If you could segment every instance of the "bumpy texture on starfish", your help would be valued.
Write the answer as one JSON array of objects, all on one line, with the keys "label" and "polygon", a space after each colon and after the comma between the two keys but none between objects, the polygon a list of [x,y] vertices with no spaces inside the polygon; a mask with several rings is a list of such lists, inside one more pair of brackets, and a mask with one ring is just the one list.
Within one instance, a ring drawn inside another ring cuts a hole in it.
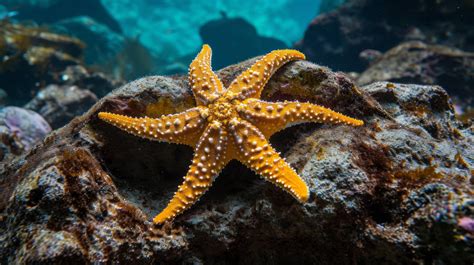
[{"label": "bumpy texture on starfish", "polygon": [[189,80],[197,106],[181,113],[163,116],[159,118],[136,118],[105,112],[98,113],[101,119],[135,135],[149,139],[189,145],[193,147],[195,152],[192,163],[186,176],[166,208],[153,219],[156,224],[171,220],[195,203],[208,189],[223,167],[232,159],[238,160],[264,178],[288,192],[301,202],[306,202],[309,197],[309,190],[305,183],[269,144],[268,139],[272,134],[293,124],[305,122],[324,122],[357,126],[363,125],[363,121],[354,119],[318,105],[296,102],[281,102],[273,103],[259,100],[263,88],[274,72],[288,61],[306,59],[303,54],[294,50],[276,50],[266,55],[239,76],[225,90],[217,75],[211,70],[211,48],[205,44],[200,52],[190,65]]}]

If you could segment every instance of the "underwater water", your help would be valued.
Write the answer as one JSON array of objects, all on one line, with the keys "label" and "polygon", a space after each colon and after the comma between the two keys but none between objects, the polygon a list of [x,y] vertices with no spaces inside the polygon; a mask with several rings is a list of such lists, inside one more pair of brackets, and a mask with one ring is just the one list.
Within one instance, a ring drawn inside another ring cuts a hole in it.
[{"label": "underwater water", "polygon": [[[115,1],[101,0],[86,0],[79,3],[55,0],[33,1],[6,0],[0,4],[0,19],[5,23],[4,34],[11,33],[9,41],[15,42],[19,48],[23,43],[22,33],[18,32],[16,39],[12,25],[28,25],[24,30],[30,33],[44,31],[77,38],[77,48],[79,53],[74,55],[88,67],[104,72],[115,79],[127,81],[150,74],[171,74],[186,73],[189,62],[205,42],[214,48],[214,68],[218,69],[276,49],[289,48],[302,39],[307,26],[318,13],[333,10],[344,1],[275,0],[269,1],[189,1],[183,0],[175,1],[143,0],[135,1],[119,0]],[[28,80],[28,85],[45,86],[38,80]],[[12,96],[12,104],[19,99],[21,92],[15,91]],[[3,82],[10,82],[7,77]]]},{"label": "underwater water", "polygon": [[[220,68],[263,52],[267,52],[275,48],[291,47],[295,42],[301,39],[308,24],[318,13],[321,9],[331,10],[344,1],[275,0],[271,1],[188,1],[184,0],[176,1],[141,0],[137,1],[118,0],[86,1],[77,4],[58,1],[17,1],[7,0],[5,4],[0,6],[0,17],[13,20],[24,20],[48,27],[57,32],[77,37],[86,43],[85,56],[86,63],[101,66],[104,71],[109,71],[114,64],[113,60],[120,61],[120,65],[124,64],[123,68],[134,68],[116,71],[134,72],[127,74],[118,73],[127,79],[151,73],[164,73],[185,72],[184,66],[179,64],[197,51],[202,43],[229,39],[233,41],[240,38],[250,46],[243,51],[230,47],[226,52],[236,54],[236,59],[216,65]],[[211,29],[212,39],[206,38],[207,32],[202,32],[205,25],[213,21],[221,24]],[[260,43],[259,37],[271,39],[269,43]],[[230,21],[225,23],[225,18]]]},{"label": "underwater water", "polygon": [[[167,53],[165,48],[170,47],[175,48],[176,56],[185,55],[196,51],[200,48],[201,40],[199,34],[199,28],[210,20],[220,19],[224,15],[228,17],[240,17],[250,22],[256,29],[259,35],[280,39],[289,47],[295,42],[301,39],[307,24],[319,13],[320,1],[297,0],[290,1],[286,0],[258,1],[222,0],[193,1],[189,0],[168,1],[164,0],[141,0],[137,1],[123,0],[102,0],[104,4],[117,20],[126,34],[131,37],[139,35],[144,45],[158,53]],[[226,35],[221,36],[224,40]]]},{"label": "underwater water", "polygon": [[78,0],[0,0],[0,264],[440,264],[474,264],[474,0]]}]

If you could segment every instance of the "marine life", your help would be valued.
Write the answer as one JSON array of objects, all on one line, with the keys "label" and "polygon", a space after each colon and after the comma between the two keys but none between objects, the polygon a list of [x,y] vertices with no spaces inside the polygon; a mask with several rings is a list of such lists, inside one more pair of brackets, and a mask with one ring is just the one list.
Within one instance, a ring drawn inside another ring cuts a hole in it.
[{"label": "marine life", "polygon": [[0,264],[326,264],[474,264],[474,90],[474,0],[445,1],[423,0],[277,0],[249,1],[233,0],[169,1],[157,0],[0,0]]},{"label": "marine life", "polygon": [[208,189],[223,167],[231,160],[236,159],[260,175],[266,180],[278,186],[289,193],[302,203],[306,202],[310,195],[306,184],[291,167],[268,142],[270,136],[288,126],[304,122],[316,122],[362,126],[364,122],[314,104],[297,102],[267,102],[259,99],[263,88],[275,71],[289,61],[306,59],[303,54],[294,50],[276,50],[264,56],[239,76],[225,89],[218,77],[211,69],[211,48],[206,44],[190,65],[189,72],[189,80],[197,106],[181,113],[168,115],[157,118],[139,117],[135,118],[112,113],[99,112],[99,118],[129,133],[148,139],[188,145],[194,148],[195,153],[190,168],[182,183],[165,209],[153,219],[156,224],[171,220],[195,203]]}]

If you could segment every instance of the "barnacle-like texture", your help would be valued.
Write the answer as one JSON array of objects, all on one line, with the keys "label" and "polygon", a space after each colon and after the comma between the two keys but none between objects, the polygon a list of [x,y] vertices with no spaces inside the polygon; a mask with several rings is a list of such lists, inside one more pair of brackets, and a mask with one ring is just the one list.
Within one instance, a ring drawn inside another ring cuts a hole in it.
[{"label": "barnacle-like texture", "polygon": [[155,118],[136,118],[110,113],[101,112],[98,117],[129,133],[152,140],[163,141],[193,146],[195,153],[192,163],[186,176],[166,208],[153,219],[156,224],[171,220],[195,203],[208,189],[223,167],[231,160],[236,159],[266,179],[288,192],[302,203],[309,199],[309,190],[305,183],[284,159],[269,144],[268,139],[272,134],[288,126],[304,122],[317,122],[358,126],[363,125],[363,121],[352,118],[323,107],[309,103],[291,102],[282,102],[272,103],[259,100],[263,88],[275,71],[289,61],[304,59],[304,54],[294,50],[276,50],[266,55],[235,79],[230,85],[228,89],[224,89],[222,83],[211,68],[211,48],[206,44],[190,65],[189,79],[197,106],[184,112]]}]

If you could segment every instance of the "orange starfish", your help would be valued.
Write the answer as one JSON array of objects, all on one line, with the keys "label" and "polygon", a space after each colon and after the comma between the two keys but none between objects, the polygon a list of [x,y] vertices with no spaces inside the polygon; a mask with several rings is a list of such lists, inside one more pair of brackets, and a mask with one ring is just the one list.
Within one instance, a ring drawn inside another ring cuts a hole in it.
[{"label": "orange starfish", "polygon": [[342,123],[355,126],[363,125],[363,121],[354,119],[318,105],[296,102],[281,102],[273,103],[259,100],[263,88],[274,72],[288,61],[306,59],[303,54],[294,50],[276,50],[266,55],[239,76],[225,90],[217,75],[211,70],[211,48],[205,44],[200,52],[190,65],[189,79],[197,106],[181,113],[163,116],[159,118],[136,118],[105,112],[99,113],[99,118],[132,134],[149,139],[189,145],[194,148],[195,154],[188,172],[181,184],[166,208],[152,220],[156,223],[161,223],[172,219],[195,203],[208,189],[225,165],[232,159],[236,159],[266,179],[288,192],[301,202],[306,202],[309,197],[309,190],[306,184],[269,144],[268,140],[271,135],[293,124],[305,122],[326,122],[336,124]]}]

